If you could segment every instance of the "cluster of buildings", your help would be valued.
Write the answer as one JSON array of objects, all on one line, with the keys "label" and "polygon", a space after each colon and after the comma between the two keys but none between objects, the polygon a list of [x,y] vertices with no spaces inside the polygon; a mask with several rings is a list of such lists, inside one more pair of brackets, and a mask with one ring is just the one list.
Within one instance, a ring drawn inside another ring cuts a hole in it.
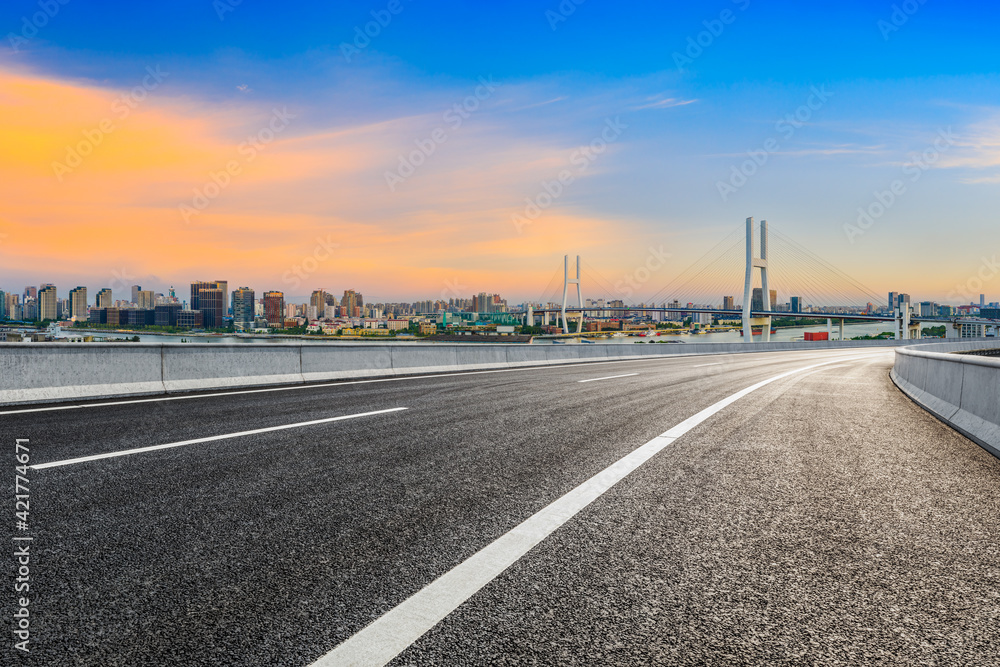
[{"label": "cluster of buildings", "polygon": [[[512,309],[499,294],[480,293],[469,298],[452,298],[403,303],[369,303],[357,290],[347,289],[340,296],[324,289],[313,290],[306,303],[290,303],[282,291],[267,291],[259,294],[247,286],[231,290],[226,280],[192,281],[188,300],[181,300],[172,286],[165,295],[133,284],[126,298],[115,299],[111,288],[100,289],[90,301],[87,287],[79,286],[69,290],[66,298],[60,298],[55,285],[28,286],[22,293],[0,293],[0,321],[89,323],[107,328],[138,329],[149,327],[194,330],[233,330],[239,332],[263,332],[292,329],[325,334],[394,336],[402,332],[429,334],[439,330],[503,328],[522,322],[521,315],[530,308],[555,311],[560,304],[524,304]],[[723,296],[721,305],[671,302],[630,305],[619,299],[586,299],[585,306],[589,330],[623,329],[659,322],[689,322],[695,328],[738,319],[742,303],[733,296]],[[890,291],[885,305],[838,307],[810,304],[799,295],[779,304],[777,290],[770,290],[766,301],[761,287],[752,291],[752,310],[789,314],[825,313],[843,315],[908,313],[915,318],[951,318],[962,317],[1000,320],[1000,302],[987,303],[982,294],[978,304],[952,306],[929,301],[913,302],[909,294]],[[543,317],[543,327],[558,331],[557,323]]]},{"label": "cluster of buildings", "polygon": [[307,303],[289,303],[282,291],[267,291],[260,295],[248,286],[230,290],[227,280],[192,281],[188,300],[179,299],[173,286],[165,294],[143,289],[141,285],[132,285],[128,299],[115,299],[111,288],[101,288],[90,302],[87,286],[79,286],[70,290],[67,298],[59,298],[56,285],[28,286],[21,294],[0,292],[0,320],[23,322],[66,321],[132,329],[148,327],[206,330],[232,329],[239,332],[261,332],[273,330],[296,329],[334,333],[392,334],[397,331],[413,329],[427,334],[444,319],[440,315],[455,314],[452,321],[477,320],[473,315],[509,312],[507,302],[498,295],[481,293],[470,298],[458,298],[410,303],[367,303],[360,292],[348,289],[340,297],[323,289],[314,290]]}]

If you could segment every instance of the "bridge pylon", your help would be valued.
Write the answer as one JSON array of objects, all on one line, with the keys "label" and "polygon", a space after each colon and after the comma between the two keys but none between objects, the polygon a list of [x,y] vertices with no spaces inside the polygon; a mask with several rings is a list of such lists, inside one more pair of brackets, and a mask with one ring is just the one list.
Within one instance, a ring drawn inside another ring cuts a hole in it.
[{"label": "bridge pylon", "polygon": [[566,311],[567,305],[568,289],[570,284],[575,284],[578,298],[578,303],[580,310],[580,323],[578,333],[582,333],[584,314],[583,310],[584,306],[582,297],[581,284],[580,256],[576,256],[576,279],[569,279],[569,272],[568,255],[564,255],[564,288],[561,312],[563,331],[564,334],[569,334],[569,330]]},{"label": "bridge pylon", "polygon": [[[746,262],[745,283],[743,307],[743,321],[744,343],[753,344],[752,320],[751,315],[752,310],[753,270],[758,267],[761,271],[762,283],[762,305],[766,304],[765,310],[770,310],[770,293],[768,279],[768,224],[766,220],[762,220],[760,226],[760,257],[755,256],[753,234],[753,218],[746,218]],[[762,342],[770,342],[771,316],[763,318]]]}]

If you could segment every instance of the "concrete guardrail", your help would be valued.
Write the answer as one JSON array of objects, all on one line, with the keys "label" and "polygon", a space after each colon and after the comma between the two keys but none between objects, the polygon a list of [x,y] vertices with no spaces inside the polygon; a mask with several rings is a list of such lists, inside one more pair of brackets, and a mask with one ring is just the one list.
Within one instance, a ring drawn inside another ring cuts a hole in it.
[{"label": "concrete guardrail", "polygon": [[805,343],[780,342],[747,344],[677,343],[620,345],[604,344],[533,345],[519,344],[387,343],[331,344],[275,343],[260,344],[62,343],[0,343],[0,405],[53,402],[311,382],[548,365],[680,355],[702,355],[776,351],[857,348],[912,345],[918,341],[825,341]]},{"label": "concrete guardrail", "polygon": [[916,403],[946,423],[976,442],[994,455],[1000,457],[1000,358],[962,354],[967,351],[1000,347],[994,338],[992,342],[956,342],[897,348],[895,363],[890,376],[900,389]]}]

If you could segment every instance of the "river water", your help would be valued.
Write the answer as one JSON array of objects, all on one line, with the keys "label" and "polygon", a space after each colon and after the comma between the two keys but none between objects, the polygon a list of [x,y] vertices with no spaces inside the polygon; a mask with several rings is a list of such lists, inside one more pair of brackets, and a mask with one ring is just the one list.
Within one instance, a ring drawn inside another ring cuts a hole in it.
[{"label": "river water", "polygon": [[[85,333],[110,338],[129,338],[138,334],[140,342],[149,342],[169,344],[202,343],[227,345],[280,344],[349,345],[366,344],[407,344],[407,342],[375,339],[362,341],[352,340],[297,338],[280,338],[213,335],[169,335],[152,333],[122,334],[94,330]],[[596,344],[634,344],[638,342],[655,340],[691,343],[733,343],[743,341],[739,331],[730,331],[697,335],[665,335],[645,337],[627,337],[595,339]],[[892,322],[874,322],[845,325],[845,338],[849,339],[856,336],[875,335],[884,331],[891,331]],[[802,340],[805,332],[826,332],[826,324],[808,327],[781,328],[771,335],[771,341],[782,342]],[[84,333],[78,330],[64,330],[65,334]],[[838,326],[833,327],[833,338],[838,336]],[[537,344],[549,344],[551,340],[537,340]],[[498,337],[496,342],[503,342],[502,338]]]}]

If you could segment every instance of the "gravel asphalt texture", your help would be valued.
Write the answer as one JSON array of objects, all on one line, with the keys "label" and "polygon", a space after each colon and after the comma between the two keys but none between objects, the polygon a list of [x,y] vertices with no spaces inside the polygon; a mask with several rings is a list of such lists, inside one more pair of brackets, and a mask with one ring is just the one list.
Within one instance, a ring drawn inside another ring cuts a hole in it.
[{"label": "gravel asphalt texture", "polygon": [[[763,379],[822,361],[863,357],[784,378],[744,397],[676,441],[568,522],[396,658],[396,665],[870,664],[995,665],[1000,648],[1000,461],[924,412],[899,392],[888,378],[893,352],[852,350],[677,358],[362,383],[0,416],[4,439],[30,438],[32,464],[394,407],[400,412],[32,471],[32,654],[24,658],[5,646],[3,665],[307,665],[537,511],[634,449],[702,409]],[[585,379],[635,372],[636,376],[580,384]]]}]

